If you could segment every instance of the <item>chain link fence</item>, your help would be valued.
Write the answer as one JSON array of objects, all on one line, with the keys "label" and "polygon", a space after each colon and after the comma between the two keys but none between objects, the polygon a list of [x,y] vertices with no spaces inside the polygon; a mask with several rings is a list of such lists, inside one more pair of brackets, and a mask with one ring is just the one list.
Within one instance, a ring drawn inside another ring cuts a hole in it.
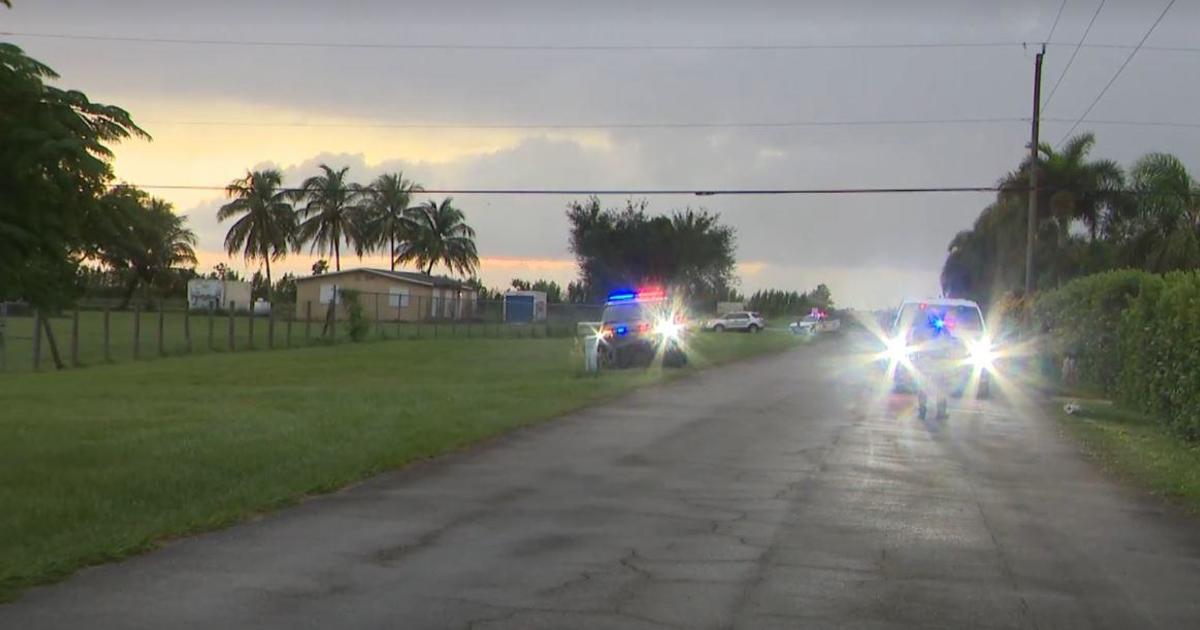
[{"label": "chain link fence", "polygon": [[544,313],[513,312],[502,300],[481,300],[370,293],[339,296],[329,302],[230,304],[224,309],[189,310],[182,300],[142,301],[122,311],[109,302],[81,302],[76,309],[44,314],[24,303],[0,303],[0,373],[61,369],[162,357],[253,350],[269,350],[376,340],[538,339],[576,336],[579,323],[599,321],[603,305],[548,304]]}]

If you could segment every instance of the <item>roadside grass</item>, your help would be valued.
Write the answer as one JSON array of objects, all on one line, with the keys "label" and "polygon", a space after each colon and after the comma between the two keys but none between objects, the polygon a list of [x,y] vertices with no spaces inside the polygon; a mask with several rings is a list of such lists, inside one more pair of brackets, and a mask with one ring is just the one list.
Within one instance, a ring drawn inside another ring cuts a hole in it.
[{"label": "roadside grass", "polygon": [[270,352],[201,355],[164,361],[136,362],[54,373],[10,374],[0,380],[0,537],[0,601],[14,597],[24,588],[64,577],[81,567],[145,551],[166,538],[217,528],[424,458],[461,448],[471,443],[703,367],[795,346],[790,334],[741,335],[695,335],[690,369],[612,371],[597,377],[581,374],[582,357],[574,339],[504,340],[425,340],[329,346]]},{"label": "roadside grass", "polygon": [[1099,400],[1082,398],[1075,401],[1082,407],[1074,416],[1064,412],[1060,401],[1055,412],[1059,418],[1080,441],[1089,454],[1108,471],[1146,488],[1157,495],[1178,503],[1192,513],[1200,514],[1200,445],[1187,443],[1158,424],[1151,418]]}]

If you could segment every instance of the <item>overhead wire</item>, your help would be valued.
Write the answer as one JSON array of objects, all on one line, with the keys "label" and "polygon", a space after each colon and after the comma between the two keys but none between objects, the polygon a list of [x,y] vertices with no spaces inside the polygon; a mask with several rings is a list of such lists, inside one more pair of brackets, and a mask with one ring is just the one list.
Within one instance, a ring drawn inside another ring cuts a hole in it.
[{"label": "overhead wire", "polygon": [[1058,142],[1056,146],[1061,146],[1070,136],[1078,126],[1090,113],[1120,76],[1150,36],[1162,21],[1177,0],[1170,0],[1156,19],[1143,35],[1139,42],[1130,53],[1108,82],[1079,117]]},{"label": "overhead wire", "polygon": [[1107,0],[1100,0],[1078,43],[1069,58],[1062,71],[1053,85],[1046,99],[1041,106],[1041,110],[1045,111],[1071,67],[1079,51],[1086,39],[1103,8]]}]

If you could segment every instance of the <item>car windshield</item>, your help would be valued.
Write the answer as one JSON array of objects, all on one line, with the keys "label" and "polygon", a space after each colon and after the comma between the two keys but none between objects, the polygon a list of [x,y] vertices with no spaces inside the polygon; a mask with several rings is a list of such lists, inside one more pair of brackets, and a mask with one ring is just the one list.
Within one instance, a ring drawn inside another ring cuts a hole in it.
[{"label": "car windshield", "polygon": [[957,305],[953,306],[916,304],[906,304],[901,311],[895,333],[905,332],[908,339],[916,341],[929,340],[943,336],[952,337],[971,337],[979,334],[983,329],[983,322],[979,309],[971,305]]},{"label": "car windshield", "polygon": [[662,301],[635,301],[606,305],[602,315],[603,323],[638,321],[652,318],[651,317]]}]

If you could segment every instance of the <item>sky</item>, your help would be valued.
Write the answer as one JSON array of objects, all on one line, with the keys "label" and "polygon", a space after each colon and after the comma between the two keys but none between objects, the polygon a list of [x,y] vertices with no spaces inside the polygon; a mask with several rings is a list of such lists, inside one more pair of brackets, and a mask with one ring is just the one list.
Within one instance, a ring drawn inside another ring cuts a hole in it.
[{"label": "sky", "polygon": [[[126,109],[154,138],[117,145],[115,167],[119,179],[142,186],[222,186],[253,168],[277,166],[295,186],[322,164],[349,168],[354,182],[397,170],[430,188],[701,189],[989,186],[1020,163],[1028,138],[1035,42],[1050,41],[1044,68],[1043,96],[1059,83],[1043,112],[1042,140],[1057,144],[1126,60],[1132,46],[1142,38],[1170,0],[1123,0],[1096,0],[818,1],[518,1],[262,0],[258,1],[14,0],[12,10],[0,10],[0,40],[15,43],[62,75],[59,84]],[[805,290],[826,282],[839,304],[871,309],[940,293],[938,276],[950,238],[970,225],[992,196],[985,193],[651,197],[651,212],[704,207],[736,228],[741,289]],[[1200,172],[1200,128],[1114,124],[1112,120],[1199,124],[1195,109],[1200,52],[1161,50],[1189,46],[1200,20],[1200,3],[1184,0],[1174,5],[1078,130],[1097,133],[1095,154],[1127,164],[1148,151],[1170,151]],[[498,288],[514,277],[571,280],[577,271],[567,247],[566,203],[577,197],[461,195],[454,200],[477,230],[483,281]],[[223,254],[224,227],[215,220],[221,191],[147,188],[173,204],[198,234],[201,272],[222,261],[252,273],[259,265]],[[820,123],[820,125],[646,128],[645,123]],[[307,273],[315,257],[306,252],[273,265],[273,270]],[[1062,74],[1094,14],[1086,44]],[[604,205],[623,206],[625,197],[605,196]],[[387,266],[383,257],[367,257],[364,266]],[[1006,44],[939,48],[945,43]],[[869,121],[911,121],[906,124],[860,124]],[[96,40],[91,36],[159,41]]]}]

